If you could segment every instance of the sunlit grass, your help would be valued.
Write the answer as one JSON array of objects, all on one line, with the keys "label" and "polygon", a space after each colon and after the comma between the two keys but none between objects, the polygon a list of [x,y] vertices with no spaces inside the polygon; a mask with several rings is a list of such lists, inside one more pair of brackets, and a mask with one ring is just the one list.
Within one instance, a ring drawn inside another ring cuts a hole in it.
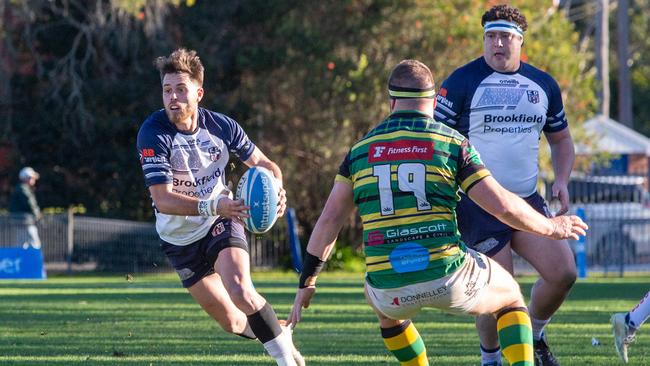
[{"label": "sunlit grass", "polygon": [[[227,334],[218,328],[180,286],[176,277],[172,274],[139,276],[128,279],[124,276],[53,277],[45,281],[0,281],[0,365],[230,365],[245,366],[274,364],[258,343]],[[397,365],[396,361],[385,351],[375,317],[363,300],[362,274],[326,273],[320,279],[317,295],[295,332],[294,340],[311,365]],[[610,278],[597,277],[578,282],[569,298],[548,327],[549,343],[564,365],[617,365],[618,361],[614,353],[608,320],[611,312],[629,310],[649,289],[650,277]],[[435,310],[427,310],[413,319],[426,344],[431,364],[460,366],[479,365],[478,342],[472,318],[448,315]],[[288,314],[295,293],[296,277],[293,273],[261,272],[254,275],[255,287],[270,301],[281,318]],[[650,339],[642,329],[637,341],[630,350],[630,365],[650,365]],[[519,278],[524,294],[529,293],[533,278]],[[592,337],[600,341],[601,346],[592,346]]]}]

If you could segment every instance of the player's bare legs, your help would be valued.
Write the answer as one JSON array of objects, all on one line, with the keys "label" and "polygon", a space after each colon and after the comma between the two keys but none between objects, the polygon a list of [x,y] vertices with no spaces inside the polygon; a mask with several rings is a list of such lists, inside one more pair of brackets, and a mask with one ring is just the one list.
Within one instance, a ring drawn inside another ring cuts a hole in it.
[{"label": "player's bare legs", "polygon": [[283,330],[279,323],[276,313],[268,302],[254,289],[250,275],[250,257],[246,250],[236,247],[229,247],[220,251],[215,264],[215,268],[221,276],[224,287],[228,293],[234,305],[245,314],[252,331],[263,344],[268,353],[273,357],[279,366],[304,366],[304,360],[293,344],[290,333]]},{"label": "player's bare legs", "polygon": [[253,339],[255,337],[247,326],[247,318],[245,314],[235,306],[225,289],[222,283],[219,275],[216,273],[205,277],[192,286],[187,289],[195,300],[225,331]]},{"label": "player's bare legs", "polygon": [[[559,308],[566,298],[576,280],[577,273],[573,254],[567,242],[554,240],[522,232],[515,232],[513,236],[512,249],[535,268],[541,276],[532,288],[529,309],[531,315],[534,319],[545,320],[550,319]],[[540,333],[544,329],[539,329]]]},{"label": "player's bare legs", "polygon": [[250,273],[250,259],[249,255],[245,250],[235,247],[223,249],[219,254],[215,264],[215,268],[221,276],[223,284],[234,304],[243,312],[248,315],[260,310],[266,304],[266,300],[253,288]]},{"label": "player's bare legs", "polygon": [[529,307],[533,326],[533,334],[536,363],[540,366],[559,366],[560,364],[550,350],[543,332],[545,325],[550,321],[552,316],[559,308],[569,293],[576,279],[577,275],[573,254],[567,242],[549,239],[526,233],[516,232],[513,236],[512,249],[522,257],[536,269],[540,276],[532,288]]}]

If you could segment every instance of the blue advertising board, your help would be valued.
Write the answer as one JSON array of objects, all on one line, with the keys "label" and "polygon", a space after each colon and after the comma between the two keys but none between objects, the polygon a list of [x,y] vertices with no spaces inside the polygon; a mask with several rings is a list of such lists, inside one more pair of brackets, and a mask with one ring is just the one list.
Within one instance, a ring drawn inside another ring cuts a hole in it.
[{"label": "blue advertising board", "polygon": [[46,279],[46,274],[44,266],[42,253],[40,249],[29,248],[25,249],[18,247],[11,247],[9,248],[0,248],[0,279]]}]

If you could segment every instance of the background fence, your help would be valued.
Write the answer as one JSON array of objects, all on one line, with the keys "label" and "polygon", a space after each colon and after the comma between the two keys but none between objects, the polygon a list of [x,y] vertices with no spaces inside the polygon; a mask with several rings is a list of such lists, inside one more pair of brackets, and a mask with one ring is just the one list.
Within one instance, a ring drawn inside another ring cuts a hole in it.
[{"label": "background fence", "polygon": [[[581,210],[589,227],[585,241],[585,252],[589,271],[622,276],[625,271],[650,271],[650,202],[647,189],[647,178],[638,176],[586,176],[572,178],[568,187],[571,200],[571,213],[575,214]],[[533,271],[532,267],[520,258],[516,258],[516,268],[519,273]],[[545,191],[547,200],[554,212],[559,208],[559,203],[553,201],[551,194],[551,186],[548,182]],[[578,243],[573,241],[569,243],[575,251]]]},{"label": "background fence", "polygon": [[[37,224],[42,243],[42,250],[48,271],[63,271],[67,272],[89,270],[127,273],[168,271],[172,269],[160,248],[160,242],[153,223],[134,222],[130,221],[80,216],[69,213],[45,215]],[[290,261],[286,221],[280,219],[271,231],[263,235],[249,235],[249,241],[252,266],[267,268],[289,265]],[[21,224],[21,218],[4,214],[0,219],[0,247],[8,247],[19,246],[17,232]]]},{"label": "background fence", "polygon": [[[591,226],[585,241],[586,256],[589,270],[620,275],[627,271],[650,271],[650,204],[644,177],[617,176],[613,177],[589,177],[572,179],[569,186],[573,214],[580,208],[584,212],[586,222]],[[48,271],[76,271],[89,270],[132,273],[143,272],[170,271],[170,267],[159,247],[159,240],[153,223],[147,223],[80,216],[69,213],[45,215],[37,224],[43,245],[42,250]],[[252,265],[257,268],[291,268],[291,261],[286,220],[280,219],[270,232],[259,236],[250,234],[249,239]],[[0,247],[18,246],[16,228],[21,219],[7,215],[0,215]],[[360,230],[348,226],[341,236],[355,248],[359,246]],[[515,264],[518,273],[535,271],[524,261],[516,256]],[[575,250],[576,242],[570,243]],[[550,194],[550,184],[546,190]]]}]

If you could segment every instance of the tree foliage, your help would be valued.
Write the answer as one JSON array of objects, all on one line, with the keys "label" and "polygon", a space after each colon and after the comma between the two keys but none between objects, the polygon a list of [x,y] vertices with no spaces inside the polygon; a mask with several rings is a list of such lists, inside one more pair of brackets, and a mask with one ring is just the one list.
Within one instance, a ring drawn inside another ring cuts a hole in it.
[{"label": "tree foliage", "polygon": [[[622,62],[628,62],[632,87],[632,112],[635,129],[650,137],[650,104],[646,101],[650,100],[650,39],[646,36],[650,31],[650,0],[632,0],[628,12],[630,21],[629,30],[630,58]],[[618,81],[618,70],[621,61],[616,58],[615,48],[616,40],[611,45],[611,54],[613,69],[611,73],[612,107],[612,116],[616,117],[618,113],[618,107],[617,103],[618,93],[617,87]],[[613,13],[610,17],[611,29],[616,29],[616,17]]]},{"label": "tree foliage", "polygon": [[[416,58],[430,66],[439,85],[452,70],[482,54],[481,14],[492,4],[477,0],[441,1],[415,0],[350,0],[327,2],[288,0],[242,0],[225,2],[142,0],[137,2],[119,1],[44,0],[6,3],[0,37],[3,47],[2,59],[11,66],[0,70],[10,76],[0,84],[0,94],[7,95],[0,119],[10,122],[0,132],[0,138],[14,145],[16,163],[27,162],[43,172],[41,198],[45,205],[85,204],[89,214],[147,219],[151,214],[134,148],[138,127],[148,114],[161,107],[158,76],[151,65],[153,58],[181,46],[198,50],[206,68],[204,106],[230,115],[241,123],[258,146],[282,167],[290,205],[297,209],[302,227],[309,233],[326,199],[339,165],[351,144],[388,114],[386,80],[391,68],[403,58]],[[576,51],[577,38],[570,23],[552,8],[539,10],[539,1],[529,0],[519,2],[531,24],[524,46],[527,61],[555,75],[565,95],[566,110],[574,126],[592,113],[594,104],[593,75],[583,66],[590,55]]]}]

